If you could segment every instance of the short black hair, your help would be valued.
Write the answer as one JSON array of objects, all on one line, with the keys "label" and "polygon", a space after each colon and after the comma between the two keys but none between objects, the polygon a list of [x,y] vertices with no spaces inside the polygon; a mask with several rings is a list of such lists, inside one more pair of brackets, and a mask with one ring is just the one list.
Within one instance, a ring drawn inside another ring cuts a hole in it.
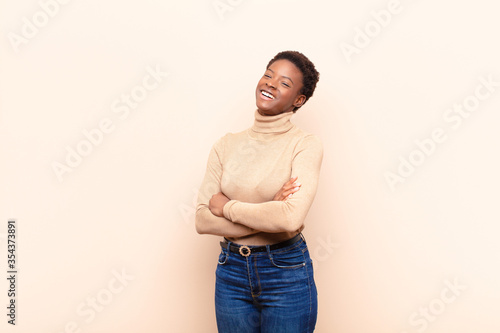
[{"label": "short black hair", "polygon": [[[303,54],[297,51],[282,51],[275,55],[274,58],[270,60],[266,68],[267,70],[277,60],[285,59],[291,62],[302,72],[303,78],[303,87],[299,93],[305,95],[306,99],[304,103],[313,95],[316,85],[319,80],[319,73],[316,69],[314,64]],[[293,112],[295,113],[299,107],[294,107]]]}]

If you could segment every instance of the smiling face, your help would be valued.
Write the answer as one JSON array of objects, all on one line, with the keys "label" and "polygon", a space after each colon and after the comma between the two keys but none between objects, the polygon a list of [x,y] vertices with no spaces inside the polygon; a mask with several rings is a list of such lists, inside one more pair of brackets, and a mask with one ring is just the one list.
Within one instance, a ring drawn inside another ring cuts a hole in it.
[{"label": "smiling face", "polygon": [[256,105],[260,114],[266,116],[270,116],[292,111],[295,107],[299,107],[304,103],[306,99],[305,95],[300,94],[303,84],[303,76],[301,71],[291,62],[283,58],[272,63],[259,81],[256,90]]}]

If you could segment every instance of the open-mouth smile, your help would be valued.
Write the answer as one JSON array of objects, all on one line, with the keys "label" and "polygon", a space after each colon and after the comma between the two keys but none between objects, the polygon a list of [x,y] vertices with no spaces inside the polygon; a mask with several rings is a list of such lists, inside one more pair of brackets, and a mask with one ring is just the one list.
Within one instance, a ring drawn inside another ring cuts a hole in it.
[{"label": "open-mouth smile", "polygon": [[271,93],[265,90],[261,90],[261,96],[265,97],[264,98],[264,99],[273,100],[275,99],[274,95]]}]

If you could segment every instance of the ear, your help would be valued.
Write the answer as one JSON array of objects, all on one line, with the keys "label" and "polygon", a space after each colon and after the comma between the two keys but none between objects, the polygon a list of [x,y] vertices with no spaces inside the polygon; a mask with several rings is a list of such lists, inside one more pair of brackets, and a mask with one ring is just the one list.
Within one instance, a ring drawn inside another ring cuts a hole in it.
[{"label": "ear", "polygon": [[295,105],[293,106],[299,108],[305,103],[306,99],[306,96],[304,95],[301,95],[297,96],[293,105]]}]

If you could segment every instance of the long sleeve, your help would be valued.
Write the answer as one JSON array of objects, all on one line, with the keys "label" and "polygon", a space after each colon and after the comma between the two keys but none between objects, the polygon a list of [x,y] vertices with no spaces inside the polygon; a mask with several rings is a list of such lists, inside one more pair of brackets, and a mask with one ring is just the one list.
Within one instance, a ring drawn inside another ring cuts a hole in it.
[{"label": "long sleeve", "polygon": [[220,183],[222,172],[222,164],[219,156],[223,153],[223,138],[220,138],[212,147],[209,155],[205,175],[198,193],[198,197],[196,209],[195,222],[197,232],[201,234],[210,234],[229,237],[241,237],[258,232],[257,230],[235,223],[223,217],[219,217],[213,214],[209,208],[209,201],[213,195],[221,191]]},{"label": "long sleeve", "polygon": [[292,197],[284,201],[270,201],[259,203],[248,203],[235,200],[231,200],[224,205],[223,214],[227,219],[246,226],[252,228],[271,233],[282,232],[292,232],[297,230],[302,226],[314,199],[318,185],[320,172],[323,156],[323,146],[319,137],[315,135],[311,134],[306,136],[298,143],[293,157],[291,174],[298,177],[297,181],[302,184],[299,190],[292,195]]}]

